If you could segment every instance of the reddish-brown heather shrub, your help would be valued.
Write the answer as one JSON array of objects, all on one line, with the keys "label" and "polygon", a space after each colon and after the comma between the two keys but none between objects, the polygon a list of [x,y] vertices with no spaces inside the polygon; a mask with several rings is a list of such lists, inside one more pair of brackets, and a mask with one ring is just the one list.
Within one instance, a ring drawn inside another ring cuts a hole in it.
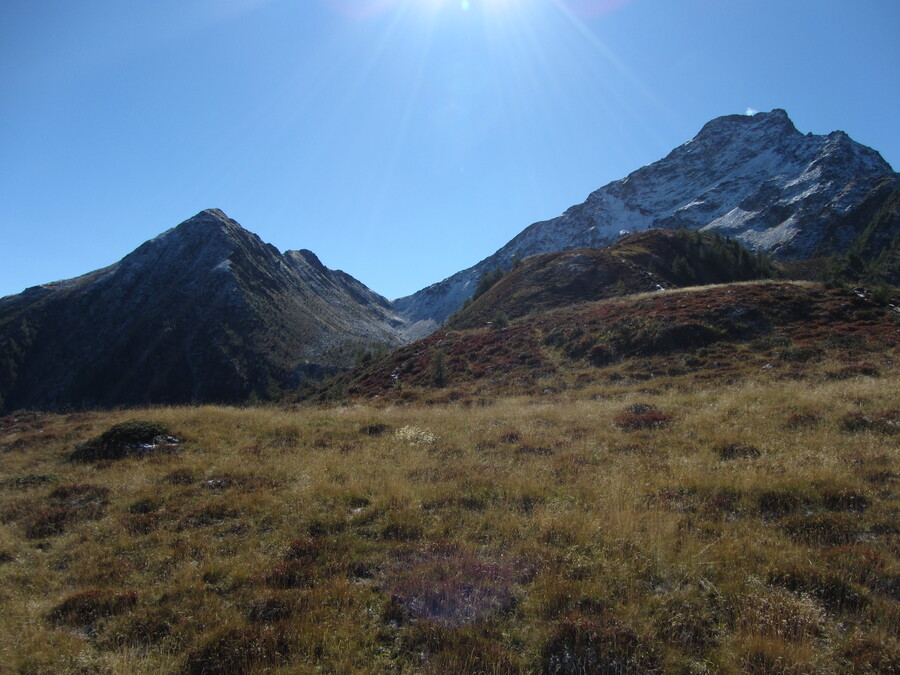
[{"label": "reddish-brown heather shrub", "polygon": [[38,509],[27,515],[23,522],[25,536],[32,539],[42,538],[61,534],[65,532],[68,525],[77,519],[76,511],[70,507],[65,506],[61,507],[45,508]]},{"label": "reddish-brown heather shrub", "polygon": [[254,601],[249,608],[247,614],[249,620],[254,623],[273,623],[286,620],[294,616],[298,609],[297,603],[292,597],[285,595],[271,595]]},{"label": "reddish-brown heather shrub", "polygon": [[169,435],[169,430],[163,424],[139,420],[132,420],[114,425],[103,434],[78,445],[69,458],[74,461],[87,462],[101,460],[116,460],[131,456],[140,456],[159,451],[171,451],[178,447],[179,441]]},{"label": "reddish-brown heather shrub", "polygon": [[830,379],[837,380],[846,380],[855,377],[881,377],[881,371],[875,366],[868,364],[855,364],[842,367],[837,371],[831,371],[826,374]]},{"label": "reddish-brown heather shrub", "polygon": [[389,619],[402,624],[406,616],[416,620],[424,620],[445,626],[460,626],[474,624],[513,609],[517,603],[512,586],[528,571],[523,567],[516,567],[511,563],[500,563],[469,553],[448,549],[429,552],[400,572],[390,587],[391,597],[385,611],[393,618]]},{"label": "reddish-brown heather shrub", "polygon": [[848,413],[842,418],[841,423],[844,430],[848,432],[871,432],[891,435],[900,433],[900,411],[896,410],[886,410],[877,414],[871,415],[866,415],[860,412]]},{"label": "reddish-brown heather shrub", "polygon": [[654,430],[665,428],[671,425],[674,418],[671,414],[659,413],[635,414],[629,413],[623,413],[615,417],[614,422],[616,426],[625,431]]},{"label": "reddish-brown heather shrub", "polygon": [[137,608],[121,623],[117,623],[115,632],[107,635],[102,645],[111,648],[116,648],[122,644],[140,647],[144,647],[156,645],[170,637],[176,629],[180,619],[177,613],[168,607],[149,607],[144,610]]},{"label": "reddish-brown heather shrub", "polygon": [[59,625],[71,625],[75,626],[90,625],[101,619],[123,613],[136,605],[138,597],[135,591],[116,592],[111,590],[96,589],[79,592],[69,596],[51,610],[48,618],[51,623]]},{"label": "reddish-brown heather shrub", "polygon": [[840,657],[847,667],[847,672],[858,673],[866,673],[892,675],[900,672],[900,643],[889,638],[880,638],[858,630],[843,647],[840,652]]},{"label": "reddish-brown heather shrub", "polygon": [[815,427],[820,423],[821,419],[819,416],[814,413],[794,413],[787,418],[786,427],[792,430]]},{"label": "reddish-brown heather shrub", "polygon": [[205,527],[219,523],[226,520],[238,518],[240,514],[237,509],[231,507],[224,503],[214,503],[202,506],[187,513],[180,521],[180,527],[184,528]]},{"label": "reddish-brown heather shrub", "polygon": [[64,503],[73,507],[82,507],[90,504],[103,505],[107,503],[110,490],[106,487],[87,484],[70,484],[60,486],[53,490],[48,496],[49,499],[59,503]]},{"label": "reddish-brown heather shrub", "polygon": [[253,625],[245,627],[223,629],[211,635],[204,641],[187,652],[182,671],[185,675],[231,675],[235,673],[248,673],[264,667],[284,665],[290,660],[291,644],[283,624],[273,625]]},{"label": "reddish-brown heather shrub", "polygon": [[591,364],[595,366],[600,367],[611,364],[615,360],[616,356],[614,351],[606,345],[596,344],[588,351],[588,358]]},{"label": "reddish-brown heather shrub", "polygon": [[655,649],[641,640],[633,629],[612,616],[602,615],[597,617],[574,616],[564,619],[555,626],[541,652],[541,668],[543,673],[595,673],[599,675],[621,675],[654,672],[659,669],[659,659]]},{"label": "reddish-brown heather shrub", "polygon": [[822,504],[825,508],[832,511],[839,511],[862,512],[869,508],[871,501],[866,495],[849,489],[841,490],[827,490],[821,493]]},{"label": "reddish-brown heather shrub", "polygon": [[125,526],[127,533],[139,535],[145,535],[158,529],[162,523],[162,519],[159,513],[151,512],[152,513],[134,514],[129,516],[125,521]]},{"label": "reddish-brown heather shrub", "polygon": [[757,505],[761,514],[766,517],[780,517],[797,511],[804,505],[805,500],[800,494],[787,490],[767,490],[759,494],[757,498]]},{"label": "reddish-brown heather shrub", "polygon": [[728,443],[716,447],[715,451],[722,460],[747,459],[757,458],[761,456],[760,450],[754,445],[742,443]]},{"label": "reddish-brown heather shrub", "polygon": [[711,517],[735,514],[740,511],[740,503],[742,495],[739,490],[732,488],[724,487],[714,492],[708,496],[702,506],[702,511],[706,516]]},{"label": "reddish-brown heather shrub", "polygon": [[525,455],[548,456],[554,454],[554,450],[552,448],[544,446],[534,446],[526,444],[523,444],[515,449],[515,454],[520,455]]},{"label": "reddish-brown heather shrub", "polygon": [[306,588],[312,586],[315,580],[314,567],[306,560],[290,559],[277,564],[268,572],[265,578],[266,584],[276,589]]},{"label": "reddish-brown heather shrub", "polygon": [[172,471],[162,480],[173,485],[191,485],[197,480],[195,474],[190,470],[186,468],[180,468]]},{"label": "reddish-brown heather shrub", "polygon": [[371,436],[380,436],[390,430],[390,426],[383,423],[371,423],[360,428],[360,434]]},{"label": "reddish-brown heather shrub", "polygon": [[701,652],[717,644],[720,638],[721,630],[714,608],[700,598],[678,595],[674,595],[664,599],[654,611],[654,626],[657,637],[675,647],[694,654]]},{"label": "reddish-brown heather shrub", "polygon": [[881,470],[879,471],[872,471],[866,475],[866,480],[873,485],[887,485],[900,481],[900,475],[890,470]]},{"label": "reddish-brown heather shrub", "polygon": [[99,518],[108,502],[109,488],[87,484],[67,484],[56,488],[47,497],[48,505],[34,510],[24,516],[23,525],[27,537],[32,539],[58,535],[64,533],[71,524],[79,521]]},{"label": "reddish-brown heather shrub", "polygon": [[863,531],[862,526],[858,518],[842,512],[831,513],[795,514],[785,517],[779,525],[793,538],[808,544],[822,546],[834,546],[854,543]]},{"label": "reddish-brown heather shrub", "polygon": [[796,593],[804,593],[816,599],[831,611],[857,611],[869,605],[869,600],[852,585],[836,574],[808,568],[792,568],[784,571],[773,572],[769,576],[769,583]]}]

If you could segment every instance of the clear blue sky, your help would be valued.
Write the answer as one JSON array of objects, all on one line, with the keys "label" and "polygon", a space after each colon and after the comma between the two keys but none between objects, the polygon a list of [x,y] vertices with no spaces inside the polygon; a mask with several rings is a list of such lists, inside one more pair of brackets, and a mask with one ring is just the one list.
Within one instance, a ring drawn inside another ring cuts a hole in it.
[{"label": "clear blue sky", "polygon": [[784,107],[802,132],[826,133],[841,128],[900,168],[900,2],[894,0],[302,0],[27,0],[0,5],[0,296],[111,264],[148,239],[206,208],[216,206],[280,249],[311,248],[328,267],[345,270],[388,298],[406,295],[479,261],[534,221],[556,216],[593,190],[663,156],[718,115]]}]

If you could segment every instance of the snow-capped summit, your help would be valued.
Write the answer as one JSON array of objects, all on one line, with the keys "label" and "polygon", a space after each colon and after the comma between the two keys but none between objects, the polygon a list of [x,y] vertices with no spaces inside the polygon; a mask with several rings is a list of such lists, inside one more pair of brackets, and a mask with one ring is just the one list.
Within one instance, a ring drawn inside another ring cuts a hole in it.
[{"label": "snow-capped summit", "polygon": [[498,267],[508,268],[514,259],[540,253],[606,245],[626,234],[657,228],[709,229],[736,239],[752,249],[767,251],[777,259],[809,258],[824,239],[829,224],[858,206],[881,179],[897,175],[877,151],[857,143],[840,130],[827,135],[801,134],[783,109],[770,112],[719,117],[707,123],[693,139],[673,150],[669,155],[591,193],[584,203],[572,207],[557,218],[533,224],[491,256],[441,282],[395,302],[396,309],[411,322],[410,335],[428,334],[469,297],[483,274]]}]

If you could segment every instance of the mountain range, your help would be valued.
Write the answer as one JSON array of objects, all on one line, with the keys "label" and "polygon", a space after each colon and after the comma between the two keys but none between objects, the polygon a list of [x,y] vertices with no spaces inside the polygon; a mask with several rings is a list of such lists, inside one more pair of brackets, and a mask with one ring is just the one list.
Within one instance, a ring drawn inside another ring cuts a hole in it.
[{"label": "mountain range", "polygon": [[[780,260],[801,259],[844,252],[855,242],[870,221],[855,217],[860,206],[900,196],[900,177],[877,152],[856,142],[840,130],[827,135],[801,134],[781,108],[768,113],[723,116],[707,123],[693,139],[673,150],[669,155],[591,193],[586,200],[553,219],[532,224],[496,252],[469,268],[393,303],[400,315],[412,324],[407,333],[421,337],[433,331],[471,295],[483,275],[497,268],[509,269],[515,260],[539,253],[604,246],[625,235],[656,228],[713,230],[739,241],[752,250],[765,251]],[[886,239],[896,239],[900,224],[895,208],[892,221],[880,227]]]},{"label": "mountain range", "polygon": [[[491,310],[470,308],[467,321],[484,322],[501,306],[539,306],[548,296],[588,300],[614,295],[609,288],[631,292],[727,279],[696,257],[705,244],[689,247],[672,232],[652,241],[671,248],[668,255],[644,255],[649,248],[627,237],[649,230],[699,230],[733,239],[747,248],[729,255],[743,264],[763,252],[780,261],[797,261],[850,252],[861,261],[878,260],[888,274],[897,273],[900,248],[900,176],[875,152],[838,131],[825,136],[799,133],[783,110],[749,116],[725,116],[707,123],[697,136],[663,158],[601,188],[557,218],[533,224],[499,250],[473,266],[412,295],[391,302],[343,272],[327,269],[310,250],[280,252],[216,209],[206,210],[152,239],[115,264],[74,279],[42,285],[0,300],[0,412],[20,408],[61,409],[166,403],[235,402],[276,397],[308,381],[351,367],[366,350],[378,347],[390,349],[432,333],[472,297],[485,275],[507,273],[531,255],[581,249],[577,254],[528,261],[528,284],[514,285],[518,304],[495,297]],[[622,239],[633,244],[595,252]]]}]

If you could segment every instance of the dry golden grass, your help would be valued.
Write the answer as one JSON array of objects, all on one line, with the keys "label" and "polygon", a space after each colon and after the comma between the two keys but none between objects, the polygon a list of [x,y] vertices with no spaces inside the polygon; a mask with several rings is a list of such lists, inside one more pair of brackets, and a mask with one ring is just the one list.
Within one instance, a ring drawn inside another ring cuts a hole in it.
[{"label": "dry golden grass", "polygon": [[[538,396],[501,398],[483,406],[439,405],[233,408],[196,407],[4,419],[0,440],[0,664],[11,673],[387,672],[759,672],[807,673],[896,672],[900,665],[899,376],[884,367],[880,378],[780,380],[750,379],[734,384],[663,381],[617,384],[606,379]],[[176,450],[95,462],[72,462],[74,446],[129,418],[159,422],[183,441]],[[622,426],[621,416],[649,414],[672,416],[666,425]]]}]

